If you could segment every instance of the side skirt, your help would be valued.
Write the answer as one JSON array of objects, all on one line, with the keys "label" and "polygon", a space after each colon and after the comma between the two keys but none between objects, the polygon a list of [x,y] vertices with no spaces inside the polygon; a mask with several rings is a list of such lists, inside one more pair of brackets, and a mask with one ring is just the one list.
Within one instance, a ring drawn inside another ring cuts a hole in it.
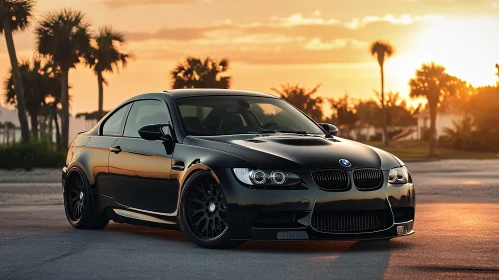
[{"label": "side skirt", "polygon": [[108,207],[105,211],[106,216],[110,219],[117,223],[123,223],[136,225],[143,226],[173,230],[180,230],[178,225],[176,217],[162,217],[160,218],[153,215],[150,215],[127,209],[117,208]]}]

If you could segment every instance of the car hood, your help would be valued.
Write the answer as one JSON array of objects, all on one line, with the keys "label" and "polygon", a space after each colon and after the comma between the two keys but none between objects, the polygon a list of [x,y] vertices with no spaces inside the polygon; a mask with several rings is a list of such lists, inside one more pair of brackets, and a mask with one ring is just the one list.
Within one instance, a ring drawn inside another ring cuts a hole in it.
[{"label": "car hood", "polygon": [[[184,139],[184,144],[204,147],[221,151],[241,157],[254,164],[258,168],[276,168],[288,170],[308,170],[324,168],[340,168],[344,169],[367,168],[379,168],[385,170],[402,165],[393,155],[379,149],[353,141],[336,137],[334,139],[314,136],[290,135],[285,135],[235,135],[213,136],[189,136]],[[351,163],[351,167],[345,167],[339,164],[339,159],[348,159]]]}]

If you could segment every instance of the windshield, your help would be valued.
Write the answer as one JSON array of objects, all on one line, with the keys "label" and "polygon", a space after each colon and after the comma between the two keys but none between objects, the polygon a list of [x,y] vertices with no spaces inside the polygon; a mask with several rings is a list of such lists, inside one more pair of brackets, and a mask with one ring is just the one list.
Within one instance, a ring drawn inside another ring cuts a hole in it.
[{"label": "windshield", "polygon": [[317,134],[324,135],[321,129],[303,114],[298,110],[283,100],[271,98],[243,96],[204,96],[202,97],[194,97],[182,98],[175,100],[181,119],[184,130],[187,135],[196,135],[211,136],[216,135],[239,134],[278,133],[286,133]]}]

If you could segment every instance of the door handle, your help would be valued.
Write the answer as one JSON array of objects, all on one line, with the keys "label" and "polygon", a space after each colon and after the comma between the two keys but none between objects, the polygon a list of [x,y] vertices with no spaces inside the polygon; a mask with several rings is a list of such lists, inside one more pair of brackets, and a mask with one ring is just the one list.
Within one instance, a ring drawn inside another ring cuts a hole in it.
[{"label": "door handle", "polygon": [[185,165],[183,161],[176,161],[172,166],[172,168],[173,170],[182,171],[185,169]]},{"label": "door handle", "polygon": [[111,146],[110,151],[116,154],[120,153],[122,150],[120,147],[121,146],[115,146],[117,147],[112,147]]}]

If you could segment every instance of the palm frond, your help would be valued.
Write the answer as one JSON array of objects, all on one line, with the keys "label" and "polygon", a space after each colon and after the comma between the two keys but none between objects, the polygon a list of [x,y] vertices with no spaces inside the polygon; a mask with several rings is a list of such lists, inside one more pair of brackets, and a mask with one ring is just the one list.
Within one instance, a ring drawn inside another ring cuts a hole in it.
[{"label": "palm frond", "polygon": [[66,71],[78,64],[86,55],[90,48],[90,35],[89,31],[90,25],[86,19],[86,16],[81,11],[70,9],[63,9],[57,13],[51,12],[45,14],[35,30],[36,42],[36,48],[39,54],[50,59],[59,67]]},{"label": "palm frond", "polygon": [[31,22],[33,18],[33,8],[36,1],[30,0],[12,0],[8,1],[4,0],[0,0],[0,33],[4,32],[3,31],[5,22],[8,22],[12,31],[20,31],[24,30],[28,27]]},{"label": "palm frond", "polygon": [[225,59],[218,61],[209,57],[204,58],[204,59],[192,57],[188,57],[183,61],[178,63],[170,73],[170,77],[172,78],[172,88],[230,88],[232,80],[232,77],[227,75],[229,68],[229,61]]}]

